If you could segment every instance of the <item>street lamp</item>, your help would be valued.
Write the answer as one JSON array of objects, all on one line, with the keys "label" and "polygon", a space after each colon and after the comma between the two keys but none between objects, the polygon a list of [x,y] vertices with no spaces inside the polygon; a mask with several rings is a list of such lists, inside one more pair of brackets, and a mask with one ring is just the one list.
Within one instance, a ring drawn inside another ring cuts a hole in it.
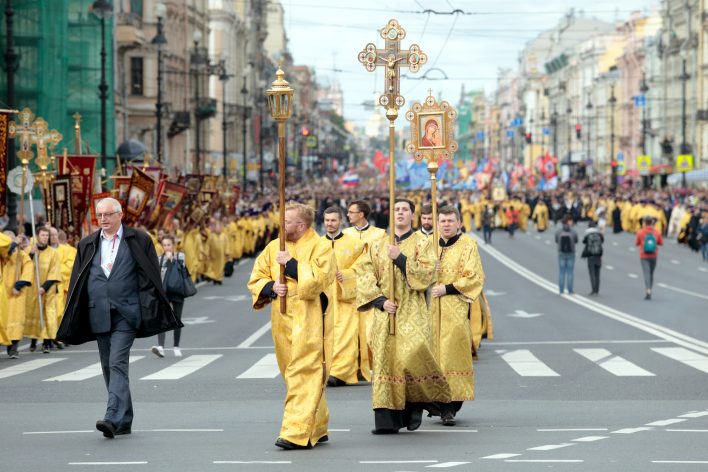
[{"label": "street lamp", "polygon": [[[14,48],[14,12],[12,0],[7,0],[5,9],[6,29],[6,46],[4,55],[7,87],[7,105],[9,109],[14,109],[15,105],[15,74],[19,65],[19,56]],[[14,192],[7,192],[7,209],[8,223],[6,229],[16,231],[17,225],[17,200]],[[3,171],[7,174],[8,170],[13,169],[16,164],[14,139],[12,139],[7,147],[7,167]]]},{"label": "street lamp", "polygon": [[572,129],[571,131],[572,123],[571,117],[572,113],[572,109],[569,102],[566,110],[567,116],[567,141],[568,153],[567,160],[568,170],[570,174],[571,161],[572,147]]},{"label": "street lamp", "polygon": [[108,86],[106,82],[106,60],[107,54],[105,44],[105,26],[106,20],[112,16],[113,10],[112,5],[106,0],[95,0],[90,8],[90,12],[94,14],[100,21],[101,25],[101,31],[100,70],[99,97],[101,102],[100,119],[101,160],[102,172],[105,172],[107,165],[107,157],[106,140],[107,126],[106,122],[107,118],[107,113],[106,109],[108,97]]},{"label": "street lamp", "polygon": [[558,123],[558,113],[554,105],[554,109],[551,118],[551,124],[553,127],[553,147],[554,159],[558,159],[557,127]]},{"label": "street lamp", "polygon": [[[280,67],[276,73],[276,79],[266,93],[269,109],[271,116],[278,124],[278,145],[279,185],[279,219],[280,226],[279,235],[280,251],[285,251],[285,236],[284,232],[285,222],[285,134],[285,124],[292,114],[292,102],[294,91],[285,80],[283,71]],[[286,313],[286,301],[285,297],[280,297],[280,313]],[[281,265],[280,270],[280,284],[285,283],[285,267]]]},{"label": "street lamp", "polygon": [[[593,106],[591,99],[591,94],[589,91],[588,96],[588,101],[585,107],[586,111],[586,150],[586,162],[589,162],[591,159],[591,127],[592,121],[591,117]],[[589,180],[588,176],[585,177]]]},{"label": "street lamp", "polygon": [[611,95],[609,100],[609,104],[611,108],[610,112],[611,114],[610,130],[611,134],[610,138],[611,150],[610,156],[611,160],[611,188],[614,192],[617,186],[617,163],[615,160],[615,131],[614,127],[615,109],[615,105],[617,101],[614,91],[616,86],[613,83],[611,86]]},{"label": "street lamp", "polygon": [[247,75],[243,75],[243,85],[240,91],[242,95],[243,99],[242,128],[243,145],[242,168],[242,192],[246,192],[247,182],[247,156],[246,158],[247,150],[247,121],[248,117],[247,102],[248,90],[246,87]]},{"label": "street lamp", "polygon": [[227,130],[228,124],[227,120],[226,97],[227,96],[226,89],[226,83],[229,77],[226,70],[226,59],[223,57],[219,64],[219,79],[222,83],[222,156],[223,162],[222,175],[224,179],[224,183],[228,181],[227,166]]},{"label": "street lamp", "polygon": [[[647,108],[646,95],[649,90],[646,80],[646,74],[644,71],[642,74],[642,79],[640,85],[640,91],[643,97],[644,97],[642,115],[642,156],[647,154],[646,138],[647,140]],[[643,188],[649,188],[650,177],[649,175],[645,175],[642,177],[643,183]]]},{"label": "street lamp", "polygon": [[[682,60],[682,75],[679,77],[682,82],[682,116],[681,120],[682,134],[682,142],[680,148],[680,152],[682,155],[689,154],[691,151],[686,139],[687,129],[687,103],[686,94],[687,82],[690,76],[687,72],[687,51],[682,47],[680,53]],[[686,189],[686,175],[685,171],[682,171],[682,187]],[[684,44],[687,42],[687,39]]]},{"label": "street lamp", "polygon": [[193,37],[194,51],[192,59],[192,63],[194,67],[195,77],[195,173],[200,175],[200,163],[201,145],[200,141],[201,137],[201,118],[200,105],[199,82],[199,67],[202,61],[198,46],[202,38],[202,32],[196,29],[193,33]]},{"label": "street lamp", "polygon": [[162,46],[167,45],[167,40],[164,34],[164,19],[166,15],[166,7],[164,3],[158,2],[155,6],[155,13],[157,17],[157,35],[152,39],[151,43],[157,47],[157,91],[156,114],[156,154],[158,163],[162,163],[162,107],[163,109],[162,96],[163,67],[162,60]]}]

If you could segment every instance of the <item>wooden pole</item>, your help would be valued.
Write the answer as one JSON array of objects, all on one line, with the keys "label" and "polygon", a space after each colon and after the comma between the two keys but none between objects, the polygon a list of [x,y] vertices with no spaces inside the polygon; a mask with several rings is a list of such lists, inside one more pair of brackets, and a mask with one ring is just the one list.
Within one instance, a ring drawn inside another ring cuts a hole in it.
[{"label": "wooden pole", "polygon": [[[395,123],[398,116],[398,110],[392,106],[386,110],[386,116],[389,121],[389,242],[391,245],[395,244],[395,219],[394,215],[395,197]],[[395,302],[395,270],[393,260],[389,265],[389,281],[390,279],[388,298],[390,301]],[[395,335],[395,315],[389,312],[389,335]]]},{"label": "wooden pole", "polygon": [[[430,174],[431,192],[432,203],[431,201],[433,224],[433,244],[436,261],[434,285],[438,283],[438,266],[440,257],[439,250],[439,235],[437,205],[436,175],[438,168],[437,162],[432,152],[428,160],[427,169]],[[442,319],[441,314],[441,302],[440,297],[436,297],[434,301],[437,307],[438,326],[441,326]],[[437,358],[440,359],[440,340],[436,343],[437,351]]]},{"label": "wooden pole", "polygon": [[[17,231],[17,235],[24,235],[24,192],[26,184],[27,162],[23,160],[22,163],[22,171],[20,195],[19,216]],[[22,249],[19,245],[19,239],[18,241],[16,260],[17,258],[16,266],[15,281],[19,281],[22,273],[22,258],[20,253]]]},{"label": "wooden pole", "polygon": [[[278,121],[278,128],[279,154],[278,156],[279,176],[279,222],[280,226],[279,237],[279,247],[280,251],[285,251],[285,158],[286,160],[285,151],[286,142],[285,139],[285,121]],[[285,315],[287,306],[286,297],[280,297],[280,313]],[[285,273],[285,268],[282,264],[280,267],[280,278],[279,283],[286,284]]]}]

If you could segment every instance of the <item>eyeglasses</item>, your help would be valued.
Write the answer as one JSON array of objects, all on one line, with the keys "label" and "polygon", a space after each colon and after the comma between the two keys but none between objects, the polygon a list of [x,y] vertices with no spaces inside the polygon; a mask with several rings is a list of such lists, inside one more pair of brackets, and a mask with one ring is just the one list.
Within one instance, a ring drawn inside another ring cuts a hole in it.
[{"label": "eyeglasses", "polygon": [[348,212],[347,210],[347,214],[351,214],[364,213],[361,211],[355,211],[349,210]]},{"label": "eyeglasses", "polygon": [[106,218],[107,219],[112,216],[121,212],[115,211],[114,212],[104,213],[96,213],[96,219],[99,220]]}]

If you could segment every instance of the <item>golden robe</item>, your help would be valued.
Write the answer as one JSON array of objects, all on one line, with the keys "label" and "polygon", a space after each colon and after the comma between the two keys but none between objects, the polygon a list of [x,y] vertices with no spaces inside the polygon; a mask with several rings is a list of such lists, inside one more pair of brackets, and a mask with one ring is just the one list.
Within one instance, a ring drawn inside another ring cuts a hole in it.
[{"label": "golden robe", "polygon": [[[23,339],[26,314],[26,300],[29,287],[27,286],[21,289],[18,296],[13,295],[13,289],[16,281],[21,281],[27,284],[32,284],[34,266],[26,253],[17,247],[6,258],[4,254],[1,260],[2,264],[3,283],[8,297],[8,318],[6,326],[6,331],[7,335],[11,341],[18,341]],[[21,259],[21,266],[19,280],[16,274],[18,251]]]},{"label": "golden robe", "polygon": [[227,259],[227,237],[225,233],[220,233],[210,232],[205,245],[206,247],[207,259],[205,262],[205,268],[204,275],[209,279],[218,282],[222,282],[224,278],[224,270]]},{"label": "golden robe", "polygon": [[356,308],[356,294],[357,278],[354,267],[357,262],[365,252],[366,246],[364,242],[348,234],[341,234],[333,240],[326,235],[322,238],[327,244],[331,244],[335,255],[337,271],[342,273],[343,279],[342,283],[335,279],[333,286],[332,308],[333,328],[333,353],[331,361],[330,375],[349,384],[358,384],[357,373],[359,369],[359,315]]},{"label": "golden robe", "polygon": [[528,203],[522,203],[519,209],[519,229],[524,232],[527,232],[528,228],[528,223],[531,212],[530,207]]},{"label": "golden robe", "polygon": [[433,351],[450,385],[452,401],[474,400],[473,351],[472,331],[469,329],[473,302],[480,296],[484,282],[484,275],[476,242],[467,234],[461,234],[446,242],[440,239],[440,259],[437,271],[437,283],[451,288],[455,293],[432,299],[433,339]]},{"label": "golden robe", "polygon": [[[372,368],[369,347],[370,332],[373,321],[373,310],[367,310],[365,311],[359,311],[359,326],[358,330],[359,338],[359,358],[360,374],[367,382],[371,382],[371,372]],[[362,230],[355,227],[344,228],[343,233],[365,242],[365,251],[368,253],[371,246],[376,242],[383,239],[387,239],[387,235],[386,231],[380,228],[367,224]]]},{"label": "golden robe", "polygon": [[56,298],[57,312],[57,324],[60,325],[64,310],[66,301],[68,297],[68,292],[71,275],[77,252],[76,248],[67,244],[59,244],[56,249],[60,257],[61,269],[61,281],[58,287],[58,293]]},{"label": "golden robe", "polygon": [[193,228],[184,235],[183,244],[183,251],[185,255],[185,264],[193,280],[196,281],[200,274],[204,272],[204,265],[205,259],[204,248],[204,244],[201,233],[199,228]]},{"label": "golden robe", "polygon": [[[389,314],[382,310],[374,309],[371,337],[373,356],[373,409],[404,410],[407,402],[416,403],[438,402],[449,403],[451,395],[450,387],[432,352],[432,331],[430,313],[425,301],[425,291],[433,281],[436,263],[432,240],[416,230],[403,236],[398,244],[405,259],[405,275],[397,265],[394,269],[394,296],[398,307],[395,317],[395,335],[389,335]],[[384,239],[373,244],[368,254],[357,269],[357,304],[360,311],[373,308],[373,302],[381,297],[387,298],[391,281],[389,267],[392,261],[388,256],[388,240]]]},{"label": "golden robe", "polygon": [[544,202],[539,200],[534,208],[532,218],[535,222],[537,231],[542,232],[548,229],[549,217],[549,211],[547,206]]},{"label": "golden robe", "polygon": [[265,287],[279,278],[280,266],[276,261],[276,255],[279,250],[279,239],[272,241],[256,259],[248,285],[253,301],[253,308],[258,310],[273,302],[271,308],[272,333],[278,365],[286,387],[285,405],[280,433],[281,438],[299,445],[316,444],[319,439],[328,434],[329,413],[324,393],[332,350],[332,327],[331,316],[323,316],[322,296],[331,301],[331,290],[336,274],[336,261],[330,244],[320,238],[313,229],[309,229],[297,242],[286,242],[286,248],[292,258],[297,259],[297,280],[287,276],[287,312],[281,315],[279,300],[261,295]]},{"label": "golden robe", "polygon": [[[8,337],[7,330],[9,319],[9,304],[7,290],[4,283],[0,283],[0,345],[10,345],[12,340]],[[12,242],[12,238],[0,233],[0,258],[6,258],[8,254],[10,246]],[[15,276],[10,274],[6,274],[3,270],[2,264],[0,264],[0,281],[3,281],[6,277],[10,278]]]},{"label": "golden robe", "polygon": [[[32,286],[25,289],[28,293],[26,300],[27,311],[25,320],[24,335],[34,339],[50,340],[55,338],[58,327],[57,299],[59,284],[62,280],[60,256],[54,248],[48,247],[36,253],[39,272],[39,287],[48,281],[57,281],[41,296],[43,313],[40,314],[38,285],[36,283],[36,272],[33,266],[32,271]],[[40,323],[40,315],[42,318]]]}]

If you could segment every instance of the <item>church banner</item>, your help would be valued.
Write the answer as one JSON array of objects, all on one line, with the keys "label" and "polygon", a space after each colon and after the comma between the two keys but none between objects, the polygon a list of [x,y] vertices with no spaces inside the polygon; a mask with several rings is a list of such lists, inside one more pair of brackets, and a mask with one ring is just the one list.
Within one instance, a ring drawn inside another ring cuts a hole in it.
[{"label": "church banner", "polygon": [[64,229],[68,236],[80,236],[78,233],[78,228],[75,223],[71,197],[72,179],[72,175],[62,175],[56,177],[51,184],[50,193],[50,199],[52,211],[51,216],[51,222],[53,227]]},{"label": "church banner", "polygon": [[60,157],[61,169],[61,175],[71,174],[72,178],[72,198],[73,206],[75,227],[80,228],[84,220],[91,205],[95,172],[96,156],[72,155]]},{"label": "church banner", "polygon": [[124,222],[128,225],[132,225],[136,223],[145,209],[155,189],[156,183],[151,177],[137,168],[133,168],[131,179],[131,183],[128,195],[127,203],[124,209]]},{"label": "church banner", "polygon": [[8,130],[8,115],[4,113],[0,113],[0,216],[4,216],[7,210],[6,206],[7,192],[7,174]]},{"label": "church banner", "polygon": [[96,215],[96,206],[99,201],[105,198],[113,197],[111,192],[102,192],[100,193],[96,193],[92,195],[90,205],[90,220],[92,228],[97,228],[99,224]]},{"label": "church banner", "polygon": [[148,227],[160,227],[164,225],[169,225],[171,221],[177,214],[181,208],[183,200],[188,191],[186,187],[172,182],[162,181],[158,199],[150,219]]}]

